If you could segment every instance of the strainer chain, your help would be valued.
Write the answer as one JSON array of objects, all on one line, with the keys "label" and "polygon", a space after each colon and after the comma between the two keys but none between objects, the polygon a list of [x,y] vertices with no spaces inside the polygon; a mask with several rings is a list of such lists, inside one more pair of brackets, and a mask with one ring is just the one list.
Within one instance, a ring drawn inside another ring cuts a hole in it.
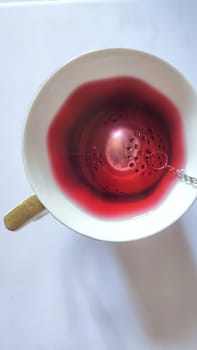
[{"label": "strainer chain", "polygon": [[161,152],[157,152],[156,154],[158,155],[159,154],[163,155],[165,160],[164,164],[160,167],[155,166],[152,162],[151,159],[154,155],[153,153],[149,154],[147,154],[147,159],[149,162],[150,166],[154,169],[159,171],[160,170],[167,169],[171,172],[178,176],[181,180],[189,184],[196,185],[197,185],[197,178],[189,175],[185,173],[184,169],[178,169],[168,164],[168,157],[165,153]]},{"label": "strainer chain", "polygon": [[197,178],[189,175],[185,173],[183,169],[176,169],[173,167],[169,165],[168,164],[167,168],[174,173],[180,178],[184,181],[191,184],[196,185],[197,185]]}]

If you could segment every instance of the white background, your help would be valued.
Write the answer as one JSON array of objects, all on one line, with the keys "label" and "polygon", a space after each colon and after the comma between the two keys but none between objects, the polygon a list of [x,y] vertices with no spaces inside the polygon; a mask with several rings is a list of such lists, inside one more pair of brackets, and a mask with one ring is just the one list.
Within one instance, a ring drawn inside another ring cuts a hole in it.
[{"label": "white background", "polygon": [[[1,200],[0,217],[0,349],[5,350],[61,350],[65,349],[72,350],[136,350],[173,349],[195,350],[197,346],[197,258],[197,230],[196,203],[176,225],[154,237],[124,245],[115,245],[91,240],[73,233],[49,216],[14,233],[7,232],[3,224],[3,214],[32,192],[24,173],[21,152],[23,128],[28,109],[41,83],[55,70],[69,59],[85,51],[107,47],[130,47],[147,51],[160,56],[179,68],[197,88],[197,47],[196,43],[197,21],[197,5],[195,1],[156,1],[143,0],[120,3],[75,3],[35,4],[21,5],[0,4],[0,162],[1,166],[0,185]],[[129,278],[124,279],[124,270]]]}]

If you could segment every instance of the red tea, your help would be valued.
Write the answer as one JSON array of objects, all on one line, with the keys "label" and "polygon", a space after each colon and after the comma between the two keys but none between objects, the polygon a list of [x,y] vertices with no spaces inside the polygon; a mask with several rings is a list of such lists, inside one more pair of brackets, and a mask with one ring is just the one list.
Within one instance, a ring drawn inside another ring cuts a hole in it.
[{"label": "red tea", "polygon": [[[162,165],[162,154],[166,155],[170,164],[177,168],[183,167],[184,159],[184,146],[183,133],[180,113],[174,104],[165,96],[144,81],[130,77],[116,77],[86,83],[77,88],[66,100],[63,105],[54,117],[48,131],[47,141],[49,158],[54,177],[62,191],[75,203],[92,214],[108,218],[126,215],[138,215],[150,210],[165,197],[176,179],[175,175],[167,171]],[[151,166],[150,158],[151,154],[158,154],[158,169]]]}]

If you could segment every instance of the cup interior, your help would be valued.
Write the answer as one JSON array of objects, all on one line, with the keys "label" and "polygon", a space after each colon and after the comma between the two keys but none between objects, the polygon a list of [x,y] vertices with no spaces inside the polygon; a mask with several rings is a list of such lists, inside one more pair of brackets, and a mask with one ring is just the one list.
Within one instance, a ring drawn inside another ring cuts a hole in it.
[{"label": "cup interior", "polygon": [[190,206],[196,198],[197,188],[182,181],[176,181],[163,200],[150,211],[135,216],[127,215],[115,218],[105,218],[94,215],[83,209],[61,190],[53,176],[49,160],[46,140],[49,127],[54,117],[64,102],[77,87],[86,82],[120,76],[129,76],[141,79],[157,89],[171,100],[179,110],[181,116],[184,133],[185,153],[185,172],[192,176],[197,176],[197,145],[196,141],[197,119],[197,100],[195,90],[182,74],[167,63],[156,57],[142,52],[126,49],[109,49],[88,53],[72,60],[59,70],[44,84],[33,103],[29,113],[25,128],[23,149],[25,169],[31,185],[34,191],[44,205],[55,218],[76,232],[98,239],[113,241],[127,241],[145,237],[160,231],[176,221]]}]

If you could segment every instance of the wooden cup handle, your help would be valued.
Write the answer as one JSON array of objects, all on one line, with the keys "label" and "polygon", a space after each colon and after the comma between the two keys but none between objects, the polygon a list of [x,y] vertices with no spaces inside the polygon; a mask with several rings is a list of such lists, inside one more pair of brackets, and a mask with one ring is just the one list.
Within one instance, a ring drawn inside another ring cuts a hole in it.
[{"label": "wooden cup handle", "polygon": [[38,215],[42,214],[46,210],[42,203],[39,200],[36,195],[32,195],[26,199],[15,208],[10,211],[5,215],[4,220],[5,225],[8,230],[14,231],[20,228],[31,220],[36,218]]}]

